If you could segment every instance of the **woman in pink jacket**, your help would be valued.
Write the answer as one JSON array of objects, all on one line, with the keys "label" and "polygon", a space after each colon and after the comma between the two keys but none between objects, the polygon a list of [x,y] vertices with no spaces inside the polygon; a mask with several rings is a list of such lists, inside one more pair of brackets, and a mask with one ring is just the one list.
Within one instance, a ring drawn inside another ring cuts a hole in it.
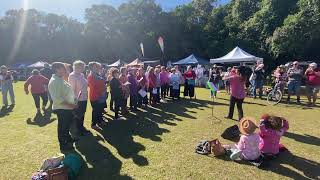
[{"label": "woman in pink jacket", "polygon": [[283,136],[285,132],[286,133],[289,128],[289,125],[287,120],[281,117],[267,115],[263,115],[262,118],[260,126],[260,134],[261,140],[259,146],[260,151],[264,154],[267,155],[277,155],[279,152],[279,144],[281,136]]}]

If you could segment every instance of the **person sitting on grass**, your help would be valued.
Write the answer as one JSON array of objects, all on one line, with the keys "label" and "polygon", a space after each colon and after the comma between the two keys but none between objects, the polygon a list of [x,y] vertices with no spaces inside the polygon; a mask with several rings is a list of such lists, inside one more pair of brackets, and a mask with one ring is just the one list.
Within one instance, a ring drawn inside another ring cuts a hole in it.
[{"label": "person sitting on grass", "polygon": [[285,119],[281,117],[266,114],[262,116],[261,121],[260,128],[259,126],[261,140],[259,146],[260,151],[265,155],[269,156],[273,156],[278,154],[279,152],[279,144],[281,136],[282,136],[288,131],[289,127],[288,121]]},{"label": "person sitting on grass", "polygon": [[49,79],[39,74],[41,73],[36,69],[35,68],[32,72],[32,74],[27,80],[24,85],[24,89],[26,94],[28,95],[29,93],[29,87],[31,84],[31,91],[37,110],[37,114],[41,114],[40,105],[40,96],[42,100],[42,110],[45,111],[46,111],[46,107],[48,100],[48,96],[45,88],[48,84],[49,83]]},{"label": "person sitting on grass", "polygon": [[261,151],[260,153],[259,146],[260,138],[258,133],[255,133],[255,131],[258,127],[256,126],[255,121],[253,118],[247,117],[243,117],[245,118],[242,118],[239,124],[239,129],[241,133],[241,135],[240,139],[238,143],[234,145],[224,145],[224,147],[228,153],[229,150],[231,152],[230,159],[234,160],[239,159],[251,161],[258,160],[261,155]]},{"label": "person sitting on grass", "polygon": [[111,96],[112,94],[113,100],[115,105],[114,110],[115,115],[114,120],[119,120],[119,110],[123,99],[122,94],[122,85],[119,79],[119,70],[115,68],[114,67],[111,71],[112,77],[113,77],[111,81],[110,82]]}]

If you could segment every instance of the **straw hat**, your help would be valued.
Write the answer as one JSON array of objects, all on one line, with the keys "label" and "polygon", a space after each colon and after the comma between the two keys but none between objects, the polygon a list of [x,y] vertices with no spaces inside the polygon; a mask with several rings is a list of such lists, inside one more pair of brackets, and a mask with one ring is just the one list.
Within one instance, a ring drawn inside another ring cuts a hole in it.
[{"label": "straw hat", "polygon": [[255,123],[255,119],[251,117],[246,117],[242,118],[239,124],[239,129],[242,134],[247,135],[253,134],[258,127],[257,126]]}]

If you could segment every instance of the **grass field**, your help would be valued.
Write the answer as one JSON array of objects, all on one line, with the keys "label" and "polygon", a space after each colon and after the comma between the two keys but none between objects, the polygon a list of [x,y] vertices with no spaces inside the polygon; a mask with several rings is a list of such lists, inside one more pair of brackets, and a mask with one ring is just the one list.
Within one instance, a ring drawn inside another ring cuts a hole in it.
[{"label": "grass field", "polygon": [[[228,109],[228,97],[223,93],[218,94],[218,98],[214,104],[214,118],[210,117],[212,104],[208,99],[209,93],[207,89],[196,89],[197,100],[182,100],[178,102],[169,102],[160,106],[136,113],[129,114],[124,121],[110,121],[104,129],[98,132],[92,130],[92,135],[80,139],[76,146],[76,151],[86,162],[78,179],[90,180],[113,179],[253,179],[320,179],[320,173],[320,108],[306,108],[302,106],[281,104],[276,106],[270,106],[264,101],[247,98],[244,107],[244,115],[258,117],[265,113],[270,113],[286,117],[289,121],[290,127],[289,131],[281,141],[290,151],[272,163],[270,167],[265,170],[259,169],[245,163],[237,163],[230,161],[226,158],[217,158],[210,156],[204,156],[194,153],[195,146],[200,140],[207,139],[219,138],[222,143],[231,143],[230,141],[224,140],[220,136],[224,129],[238,122],[224,119]],[[34,118],[36,112],[31,95],[27,96],[23,92],[22,83],[15,84],[16,99],[17,103],[12,112],[0,114],[0,164],[1,168],[0,179],[13,179],[18,180],[29,179],[31,174],[39,168],[43,160],[54,155],[59,152],[56,129],[57,125],[57,120],[55,115],[46,114],[42,119]],[[89,105],[85,122],[88,129],[90,126],[91,108]]]}]

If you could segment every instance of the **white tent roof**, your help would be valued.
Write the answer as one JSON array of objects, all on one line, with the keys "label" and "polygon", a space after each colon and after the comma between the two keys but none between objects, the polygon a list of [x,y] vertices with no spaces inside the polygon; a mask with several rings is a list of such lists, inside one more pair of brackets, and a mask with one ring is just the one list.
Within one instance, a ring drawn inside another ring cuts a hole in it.
[{"label": "white tent roof", "polygon": [[119,60],[109,65],[106,66],[110,67],[117,67],[121,65],[122,63],[122,62],[119,58]]},{"label": "white tent roof", "polygon": [[222,57],[210,60],[210,63],[233,63],[248,62],[252,62],[263,61],[263,58],[260,58],[252,55],[246,52],[240,48],[239,47],[235,47],[233,50],[226,55]]},{"label": "white tent roof", "polygon": [[31,68],[42,68],[45,66],[43,65],[47,63],[46,62],[40,61],[37,62],[26,67]]},{"label": "white tent roof", "polygon": [[127,65],[130,66],[142,66],[143,64],[143,62],[138,58],[136,59]]}]

